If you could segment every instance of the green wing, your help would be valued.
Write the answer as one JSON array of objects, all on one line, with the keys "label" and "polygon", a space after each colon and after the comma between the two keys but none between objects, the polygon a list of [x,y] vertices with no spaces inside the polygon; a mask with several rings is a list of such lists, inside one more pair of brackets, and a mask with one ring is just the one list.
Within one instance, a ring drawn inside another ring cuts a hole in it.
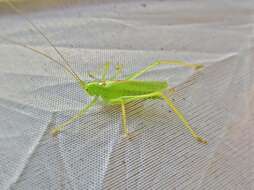
[{"label": "green wing", "polygon": [[101,97],[105,100],[108,100],[118,98],[125,96],[131,96],[142,95],[151,93],[164,90],[164,89],[168,87],[168,86],[167,82],[163,81],[164,82],[156,81],[139,81],[135,80],[131,81],[126,81],[122,80],[124,81],[106,81],[106,84],[103,91],[104,91],[102,95],[101,93]]}]

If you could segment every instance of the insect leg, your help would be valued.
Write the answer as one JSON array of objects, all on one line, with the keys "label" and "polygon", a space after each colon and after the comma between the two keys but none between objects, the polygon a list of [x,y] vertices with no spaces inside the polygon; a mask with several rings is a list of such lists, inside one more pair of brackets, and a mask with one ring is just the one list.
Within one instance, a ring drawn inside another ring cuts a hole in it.
[{"label": "insect leg", "polygon": [[102,73],[102,78],[101,78],[103,81],[106,80],[106,77],[109,71],[110,67],[110,63],[108,62],[109,63],[105,63],[104,68],[103,75]]},{"label": "insect leg", "polygon": [[89,72],[88,71],[88,76],[93,79],[95,80],[99,80],[95,75],[95,73]]},{"label": "insect leg", "polygon": [[152,93],[143,95],[135,96],[129,96],[123,97],[119,100],[115,100],[118,102],[120,101],[121,105],[122,117],[122,123],[123,129],[125,136],[129,136],[128,127],[127,129],[126,121],[126,117],[125,104],[126,102],[138,100],[143,99],[154,97],[158,97],[161,95],[157,93],[159,92],[156,92]]},{"label": "insect leg", "polygon": [[142,95],[126,96],[125,96],[118,98],[109,100],[110,103],[114,104],[116,104],[114,103],[121,104],[123,100],[124,103],[128,103],[129,102],[138,100],[151,98],[156,97],[160,98],[160,93],[158,92],[155,92],[151,93]]},{"label": "insect leg", "polygon": [[202,143],[207,144],[208,142],[198,135],[197,134],[192,128],[191,126],[184,116],[180,111],[180,110],[177,109],[169,98],[162,93],[160,95],[166,102],[171,109],[175,112],[178,117],[184,124],[184,125],[189,131],[194,138],[198,141]]},{"label": "insect leg", "polygon": [[126,80],[133,80],[145,73],[157,66],[161,64],[177,65],[185,67],[192,68],[196,70],[200,69],[204,66],[201,64],[190,64],[180,61],[174,60],[176,61],[170,61],[158,60],[160,61],[156,61],[143,69],[137,72],[132,74],[125,79]]},{"label": "insect leg", "polygon": [[67,121],[63,123],[59,126],[55,128],[53,128],[51,132],[52,136],[56,136],[57,135],[68,125],[79,119],[80,117],[86,113],[87,110],[88,112],[88,109],[95,105],[96,102],[98,98],[96,96],[92,101],[92,102],[86,105],[83,109],[78,112],[80,113],[78,113],[68,120]]},{"label": "insect leg", "polygon": [[127,137],[129,135],[128,130],[126,123],[126,116],[125,105],[123,100],[121,100],[121,104],[122,118],[122,125],[125,137],[126,136]]},{"label": "insect leg", "polygon": [[115,67],[116,72],[115,73],[110,79],[110,80],[114,80],[118,78],[118,77],[122,72],[123,66],[119,64],[118,63]]},{"label": "insect leg", "polygon": [[171,87],[170,87],[168,91],[169,92],[169,96],[173,95],[175,92],[176,91],[175,88]]}]

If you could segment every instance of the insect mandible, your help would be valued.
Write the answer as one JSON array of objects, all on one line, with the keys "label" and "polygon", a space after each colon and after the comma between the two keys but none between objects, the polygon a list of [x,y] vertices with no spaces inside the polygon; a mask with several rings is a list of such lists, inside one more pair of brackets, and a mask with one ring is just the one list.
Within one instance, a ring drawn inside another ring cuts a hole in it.
[{"label": "insect mandible", "polygon": [[99,80],[94,77],[92,73],[88,75],[96,80],[90,82],[86,82],[81,79],[71,67],[68,62],[60,52],[47,37],[29,18],[25,17],[19,9],[11,2],[7,1],[10,7],[17,13],[23,16],[26,21],[30,23],[33,28],[43,37],[62,59],[63,63],[58,61],[45,53],[30,46],[1,37],[3,39],[7,41],[23,47],[43,56],[49,59],[53,62],[59,65],[72,76],[86,94],[93,97],[92,101],[71,118],[58,126],[52,129],[51,133],[54,137],[61,132],[66,127],[81,117],[101,99],[106,104],[114,105],[115,104],[120,105],[122,116],[122,126],[123,132],[126,137],[130,137],[127,125],[126,110],[125,105],[130,102],[143,99],[153,99],[164,100],[170,108],[178,117],[183,123],[186,128],[197,141],[206,144],[208,143],[193,130],[190,124],[181,111],[175,106],[170,98],[163,93],[167,88],[171,94],[175,92],[174,88],[170,87],[166,81],[150,81],[138,80],[137,78],[157,66],[162,64],[177,65],[194,69],[195,71],[203,68],[203,64],[191,64],[180,61],[173,61],[159,60],[136,72],[127,76],[124,80],[117,80],[117,77],[122,73],[122,68],[118,66],[113,77],[106,79],[106,77],[110,68],[110,64],[106,63],[101,77]]}]

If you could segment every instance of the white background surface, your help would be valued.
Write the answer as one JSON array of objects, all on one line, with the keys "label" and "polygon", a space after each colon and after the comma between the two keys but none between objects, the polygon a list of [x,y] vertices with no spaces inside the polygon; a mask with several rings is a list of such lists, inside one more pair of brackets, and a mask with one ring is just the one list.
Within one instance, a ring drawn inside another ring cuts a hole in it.
[{"label": "white background surface", "polygon": [[[121,63],[124,67],[124,76],[140,69],[157,59],[178,60],[205,64],[205,69],[197,74],[190,70],[173,66],[159,67],[141,77],[140,79],[165,80],[178,89],[173,98],[175,102],[189,120],[195,130],[209,141],[209,145],[202,145],[193,140],[174,113],[170,111],[163,101],[140,101],[127,105],[127,122],[130,130],[138,134],[135,139],[128,141],[121,136],[121,120],[119,107],[99,104],[89,111],[87,115],[73,124],[56,138],[50,137],[49,130],[73,115],[91,100],[80,90],[78,85],[61,68],[35,53],[2,40],[0,42],[0,189],[203,189],[253,189],[253,161],[254,87],[253,78],[254,74],[253,57],[253,1],[226,1],[106,1],[102,3],[66,4],[53,8],[47,8],[40,11],[31,11],[26,14],[49,38],[59,49],[68,60],[78,74],[85,80],[90,80],[86,71],[99,71],[105,62],[110,61],[114,64]],[[23,43],[44,51],[60,60],[49,45],[43,39],[23,18],[9,9],[10,13],[0,15],[1,36]]]}]

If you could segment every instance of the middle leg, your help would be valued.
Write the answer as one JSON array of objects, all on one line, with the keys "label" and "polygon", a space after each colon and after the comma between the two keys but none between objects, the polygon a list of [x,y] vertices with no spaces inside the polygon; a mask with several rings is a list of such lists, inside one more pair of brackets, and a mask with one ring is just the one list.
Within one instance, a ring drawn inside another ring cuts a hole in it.
[{"label": "middle leg", "polygon": [[127,125],[126,112],[125,105],[128,101],[129,102],[142,99],[150,98],[155,97],[159,97],[158,91],[153,93],[143,95],[133,96],[128,96],[122,97],[118,99],[111,100],[110,103],[115,104],[119,104],[119,102],[121,106],[122,120],[122,129],[123,127],[124,136],[127,137],[131,138],[132,136],[131,134],[130,136]]},{"label": "middle leg", "polygon": [[125,137],[128,137],[129,134],[127,126],[126,117],[125,104],[123,100],[121,100],[121,104],[122,118],[122,126]]}]

